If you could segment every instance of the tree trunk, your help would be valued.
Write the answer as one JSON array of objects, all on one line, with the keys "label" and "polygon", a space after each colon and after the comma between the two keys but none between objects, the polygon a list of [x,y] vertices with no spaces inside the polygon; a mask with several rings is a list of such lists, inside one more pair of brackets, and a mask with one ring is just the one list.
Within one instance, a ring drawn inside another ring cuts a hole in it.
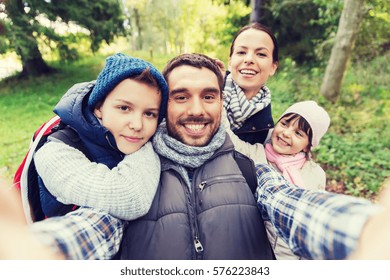
[{"label": "tree trunk", "polygon": [[250,17],[250,23],[256,22],[260,23],[261,22],[262,12],[262,0],[251,0],[251,4],[252,10]]},{"label": "tree trunk", "polygon": [[23,65],[22,76],[30,76],[28,75],[36,76],[48,73],[54,70],[48,66],[43,59],[38,47],[38,43],[33,35],[33,31],[31,30],[30,19],[25,12],[24,9],[23,1],[19,0],[14,1],[10,0],[4,2],[8,15],[11,19],[13,24],[13,43],[15,47],[16,52],[20,57]]},{"label": "tree trunk", "polygon": [[338,29],[335,40],[324,76],[320,91],[327,99],[333,102],[336,102],[339,96],[342,83],[347,66],[351,55],[355,40],[365,13],[364,6],[364,0],[345,0],[343,10],[340,19]]}]

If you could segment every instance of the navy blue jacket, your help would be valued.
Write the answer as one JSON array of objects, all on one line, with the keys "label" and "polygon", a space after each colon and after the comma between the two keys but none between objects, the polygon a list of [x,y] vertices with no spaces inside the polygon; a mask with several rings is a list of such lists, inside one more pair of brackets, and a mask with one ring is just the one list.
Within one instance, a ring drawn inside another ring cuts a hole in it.
[{"label": "navy blue jacket", "polygon": [[[62,122],[75,130],[88,152],[88,156],[92,161],[105,164],[110,168],[117,166],[124,156],[118,149],[113,135],[104,127],[100,123],[90,110],[88,109],[87,102],[88,97],[95,83],[91,82],[77,84],[70,88],[55,107],[54,112],[60,117]],[[62,215],[71,209],[58,202],[54,196],[48,191],[40,177],[38,177],[38,181],[40,189],[40,197],[42,209],[46,217]]]}]

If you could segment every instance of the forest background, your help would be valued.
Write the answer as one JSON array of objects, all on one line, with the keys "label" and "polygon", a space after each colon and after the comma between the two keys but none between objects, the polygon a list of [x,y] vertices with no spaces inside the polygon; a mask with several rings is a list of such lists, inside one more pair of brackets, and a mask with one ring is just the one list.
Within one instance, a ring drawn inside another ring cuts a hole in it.
[{"label": "forest background", "polygon": [[0,177],[10,181],[27,150],[33,132],[53,115],[52,109],[61,97],[74,83],[94,80],[104,65],[105,57],[116,52],[122,52],[148,60],[161,70],[169,59],[183,52],[199,52],[221,59],[227,66],[230,44],[235,33],[243,26],[252,21],[258,21],[270,27],[278,39],[280,50],[280,60],[277,74],[267,83],[272,93],[273,115],[275,120],[293,102],[311,99],[316,101],[326,108],[331,117],[330,129],[314,152],[314,157],[327,172],[327,190],[374,199],[390,175],[390,121],[390,65],[389,61],[390,37],[390,26],[389,1],[375,0],[262,0],[98,0],[94,1],[80,0],[5,0],[0,3]]}]

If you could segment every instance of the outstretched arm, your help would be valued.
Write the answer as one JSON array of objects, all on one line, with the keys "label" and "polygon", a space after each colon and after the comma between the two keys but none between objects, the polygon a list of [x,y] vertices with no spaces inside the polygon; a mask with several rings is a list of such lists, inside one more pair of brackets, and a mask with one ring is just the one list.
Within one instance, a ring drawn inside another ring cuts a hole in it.
[{"label": "outstretched arm", "polygon": [[[262,215],[265,220],[270,220],[274,226],[278,235],[282,237],[297,255],[311,259],[344,259],[351,255],[353,251],[357,249],[359,242],[366,244],[364,232],[368,232],[368,236],[378,234],[369,230],[376,218],[389,225],[390,221],[380,216],[380,207],[364,199],[321,191],[312,191],[301,189],[289,183],[279,174],[267,165],[257,165],[258,186],[256,193],[257,202]],[[389,239],[380,241],[390,243]],[[365,254],[359,254],[361,258]],[[363,247],[363,251],[368,249]]]}]

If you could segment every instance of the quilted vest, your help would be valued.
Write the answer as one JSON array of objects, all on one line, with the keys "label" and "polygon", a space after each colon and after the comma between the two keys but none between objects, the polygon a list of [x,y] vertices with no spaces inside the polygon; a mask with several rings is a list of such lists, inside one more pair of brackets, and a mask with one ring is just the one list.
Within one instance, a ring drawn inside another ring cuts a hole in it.
[{"label": "quilted vest", "polygon": [[130,222],[125,230],[121,246],[120,259],[152,260],[175,259],[179,260],[200,259],[210,260],[221,259],[274,259],[273,253],[268,240],[263,221],[256,204],[254,197],[233,156],[233,145],[228,137],[224,145],[203,165],[193,171],[193,176],[190,189],[177,171],[174,163],[162,158],[162,166],[168,166],[162,172],[159,186],[150,210],[146,216]]}]

